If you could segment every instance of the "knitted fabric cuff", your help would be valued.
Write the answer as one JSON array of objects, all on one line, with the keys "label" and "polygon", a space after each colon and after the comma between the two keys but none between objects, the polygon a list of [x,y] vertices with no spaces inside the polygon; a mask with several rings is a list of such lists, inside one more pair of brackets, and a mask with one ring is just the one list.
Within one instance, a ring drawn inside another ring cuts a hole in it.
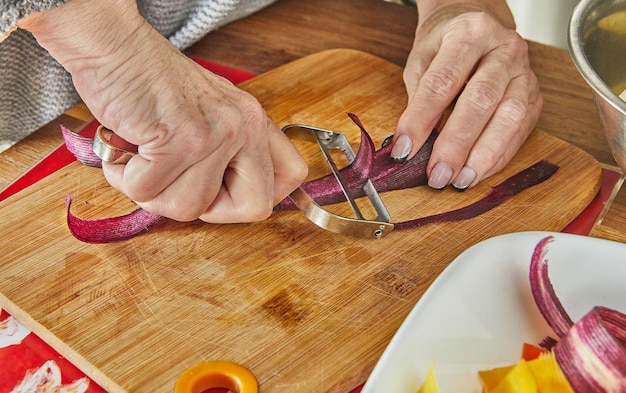
[{"label": "knitted fabric cuff", "polygon": [[32,13],[43,11],[66,2],[63,0],[0,0],[0,41],[4,40],[9,34],[17,28],[17,23],[23,18]]}]

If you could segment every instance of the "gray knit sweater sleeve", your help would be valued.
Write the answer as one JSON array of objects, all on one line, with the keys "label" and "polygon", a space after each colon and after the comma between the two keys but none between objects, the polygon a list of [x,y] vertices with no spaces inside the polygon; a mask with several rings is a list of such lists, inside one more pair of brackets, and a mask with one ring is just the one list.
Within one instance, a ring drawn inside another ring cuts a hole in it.
[{"label": "gray knit sweater sleeve", "polygon": [[[0,121],[0,151],[57,117],[80,100],[72,84],[71,77],[36,41],[30,33],[20,29],[13,31],[18,21],[30,13],[44,10],[63,3],[65,0],[0,0],[0,37],[4,34],[9,36],[0,42]],[[188,47],[209,32],[229,22],[246,16],[273,2],[275,0],[137,0],[139,10],[148,22],[180,49]]]},{"label": "gray knit sweater sleeve", "polygon": [[19,20],[32,13],[42,11],[64,3],[66,0],[44,0],[40,1],[16,0],[0,0],[0,42],[4,38],[15,29]]}]

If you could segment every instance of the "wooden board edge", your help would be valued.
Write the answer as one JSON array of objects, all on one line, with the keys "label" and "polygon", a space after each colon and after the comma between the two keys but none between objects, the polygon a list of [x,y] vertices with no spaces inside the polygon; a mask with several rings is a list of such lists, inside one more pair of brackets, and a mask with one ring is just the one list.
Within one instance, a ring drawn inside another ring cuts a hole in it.
[{"label": "wooden board edge", "polygon": [[617,242],[626,243],[626,232],[617,230],[618,229],[613,228],[600,224],[601,225],[596,225],[589,235],[590,237],[594,237],[598,238]]},{"label": "wooden board edge", "polygon": [[[595,181],[589,190],[589,192],[584,195],[584,199],[582,201],[581,209],[577,211],[573,211],[571,215],[563,222],[561,227],[557,230],[560,232],[564,229],[574,220],[591,204],[598,193],[599,193],[602,186],[602,165],[596,158],[586,151],[542,129],[537,127],[531,133],[542,133],[545,137],[552,138],[570,146],[570,148],[577,152],[579,154],[593,166],[594,175],[592,179],[589,179]],[[603,216],[601,214],[598,218]]]},{"label": "wooden board edge", "polygon": [[269,70],[241,83],[237,84],[238,87],[244,90],[250,85],[254,85],[258,83],[259,79],[263,79],[273,74],[282,72],[283,69],[288,69],[293,67],[293,65],[302,62],[311,62],[340,54],[348,54],[352,56],[364,58],[374,58],[386,63],[390,64],[401,69],[403,68],[390,62],[380,57],[360,50],[347,48],[332,48],[313,53],[291,61],[273,69]]},{"label": "wooden board edge", "polygon": [[4,294],[0,293],[0,308],[5,310],[40,338],[53,349],[66,359],[109,393],[126,393],[127,391],[117,384],[91,363],[85,358],[71,348],[45,327],[34,319],[26,312],[6,297]]}]

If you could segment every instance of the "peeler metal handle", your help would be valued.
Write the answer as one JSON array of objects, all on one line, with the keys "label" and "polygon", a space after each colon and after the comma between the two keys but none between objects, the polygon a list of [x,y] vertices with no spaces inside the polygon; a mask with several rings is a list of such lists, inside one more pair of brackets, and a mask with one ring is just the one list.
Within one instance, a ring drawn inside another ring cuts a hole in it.
[{"label": "peeler metal handle", "polygon": [[357,156],[344,134],[335,131],[299,124],[286,125],[282,130],[288,137],[313,142],[318,144],[356,217],[356,218],[344,217],[333,213],[323,208],[304,190],[300,187],[293,191],[289,196],[296,206],[305,213],[306,217],[321,228],[338,234],[368,238],[381,238],[392,230],[394,226],[391,222],[389,213],[378,193],[369,179],[363,185],[363,189],[375,210],[377,214],[376,220],[365,220],[357,204],[348,191],[342,179],[339,171],[330,153],[329,149],[339,149],[343,151],[348,161],[352,163]]}]

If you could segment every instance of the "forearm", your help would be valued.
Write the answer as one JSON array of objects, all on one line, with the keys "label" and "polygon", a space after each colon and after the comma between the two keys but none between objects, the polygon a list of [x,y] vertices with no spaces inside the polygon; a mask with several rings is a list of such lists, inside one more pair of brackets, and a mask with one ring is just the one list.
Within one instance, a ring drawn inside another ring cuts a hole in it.
[{"label": "forearm", "polygon": [[515,29],[516,25],[512,14],[505,0],[417,0],[418,13],[420,22],[429,19],[433,14],[446,7],[459,7],[463,9],[487,12],[494,16],[504,26],[511,29]]},{"label": "forearm", "polygon": [[136,35],[141,30],[147,28],[147,24],[138,11],[135,1],[129,0],[71,0],[65,4],[39,12],[32,13],[19,21],[18,26],[31,32],[42,47],[46,48],[55,59],[71,72],[86,60],[106,57],[123,51],[130,38]]},{"label": "forearm", "polygon": [[[94,116],[107,127],[117,129],[129,116],[128,111],[136,110],[153,120],[158,117],[158,110],[149,106],[155,104],[149,98],[157,95],[158,83],[162,79],[156,74],[171,72],[162,70],[178,55],[183,56],[140,15],[134,0],[71,0],[67,3],[44,12],[32,14],[20,23],[20,27],[29,30],[39,42],[71,75],[75,88]],[[147,97],[148,107],[140,108],[141,100],[132,100],[132,107],[125,102],[129,95]]]}]

